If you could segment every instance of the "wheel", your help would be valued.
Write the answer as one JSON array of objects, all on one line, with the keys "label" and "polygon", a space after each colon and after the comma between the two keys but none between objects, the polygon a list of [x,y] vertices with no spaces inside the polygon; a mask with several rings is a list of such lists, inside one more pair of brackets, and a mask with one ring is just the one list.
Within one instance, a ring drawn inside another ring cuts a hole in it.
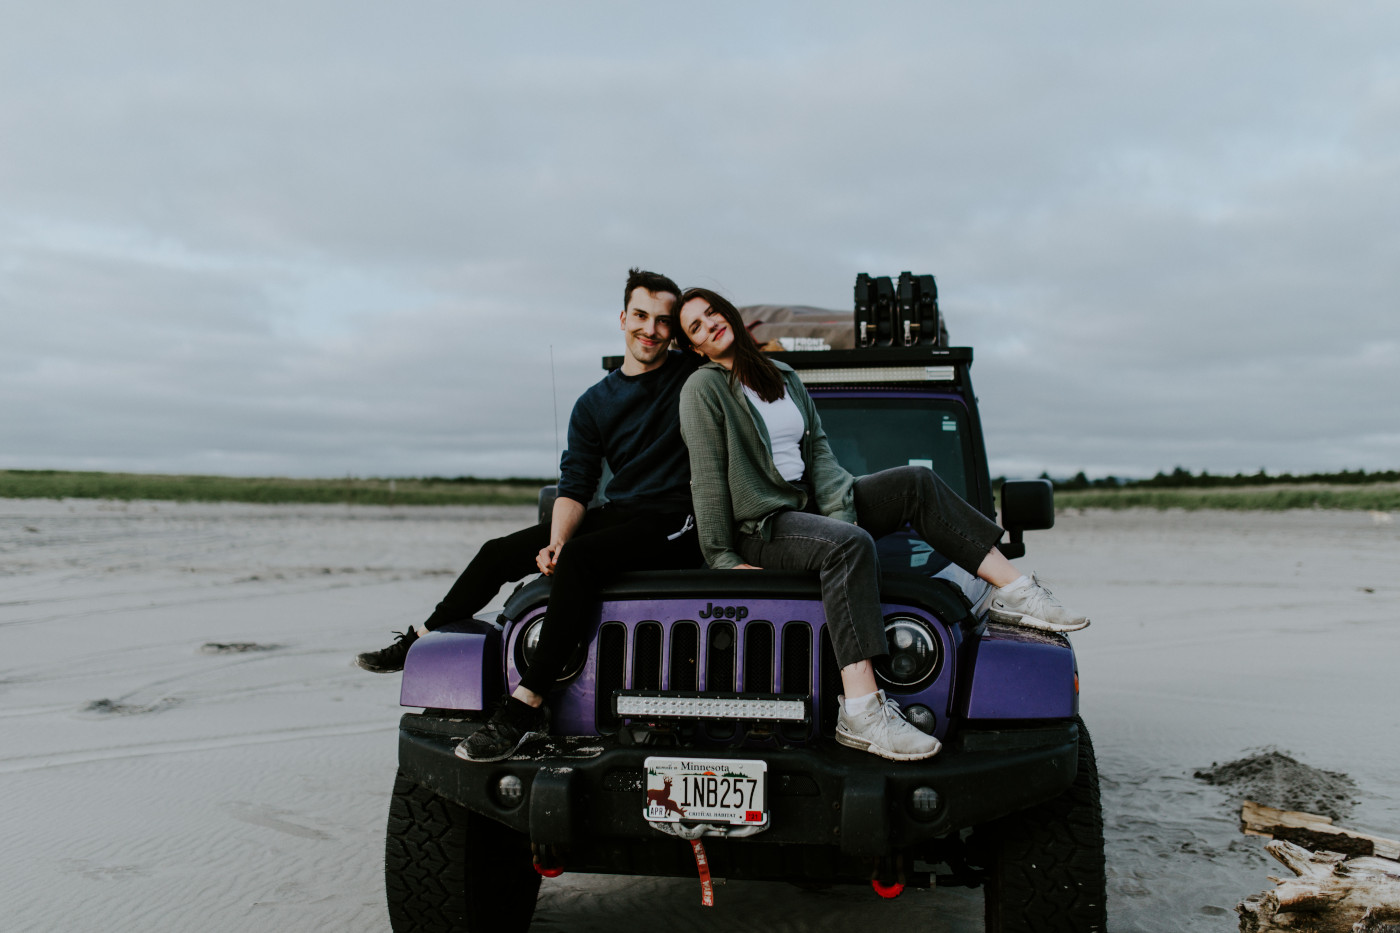
[{"label": "wheel", "polygon": [[541,879],[533,867],[528,838],[495,821],[460,806],[415,783],[399,771],[396,778],[389,812],[385,856],[385,883],[391,926],[395,933],[523,933],[530,925]]},{"label": "wheel", "polygon": [[1062,795],[1028,810],[1004,818],[988,826],[984,859],[988,874],[984,888],[987,933],[1103,933],[1106,927],[1106,882],[1102,816],[1096,762],[1090,735],[1079,719],[1078,767],[1074,783]]}]

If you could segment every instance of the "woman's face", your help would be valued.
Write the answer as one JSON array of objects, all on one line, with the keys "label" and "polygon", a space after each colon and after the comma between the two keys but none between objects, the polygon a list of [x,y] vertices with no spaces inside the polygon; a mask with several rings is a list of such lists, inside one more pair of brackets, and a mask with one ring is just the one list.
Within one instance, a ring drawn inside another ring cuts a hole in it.
[{"label": "woman's face", "polygon": [[695,296],[682,306],[679,317],[680,327],[695,348],[709,359],[717,362],[732,359],[734,336],[726,319],[703,298]]}]

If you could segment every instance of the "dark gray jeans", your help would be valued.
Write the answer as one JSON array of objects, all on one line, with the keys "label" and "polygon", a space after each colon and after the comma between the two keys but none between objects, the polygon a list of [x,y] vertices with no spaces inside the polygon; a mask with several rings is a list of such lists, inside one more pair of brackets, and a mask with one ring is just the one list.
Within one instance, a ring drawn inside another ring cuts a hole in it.
[{"label": "dark gray jeans", "polygon": [[739,535],[737,550],[747,563],[769,569],[817,571],[820,575],[822,600],[838,663],[843,667],[887,652],[879,592],[879,571],[874,540],[910,524],[923,541],[973,575],[1004,531],[951,490],[940,478],[926,467],[898,467],[856,479],[854,491],[858,525],[806,512],[787,511],[770,518],[771,540],[755,535]]}]

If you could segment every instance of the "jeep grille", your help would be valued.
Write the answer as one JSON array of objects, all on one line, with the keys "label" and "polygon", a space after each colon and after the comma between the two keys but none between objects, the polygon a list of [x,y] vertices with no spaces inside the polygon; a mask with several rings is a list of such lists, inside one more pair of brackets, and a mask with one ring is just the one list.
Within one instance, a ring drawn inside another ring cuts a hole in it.
[{"label": "jeep grille", "polygon": [[[829,637],[822,626],[819,671],[814,664],[813,626],[805,621],[774,622],[759,619],[740,621],[676,621],[667,626],[657,621],[640,622],[632,628],[617,620],[603,623],[597,640],[595,718],[599,732],[615,732],[622,723],[612,712],[612,693],[619,689],[670,690],[723,693],[798,693],[812,696],[813,724],[785,723],[779,727],[784,738],[797,741],[810,738],[815,727],[825,734],[835,733],[836,697],[840,691],[839,673]],[[734,737],[734,725],[724,721],[702,724],[706,736],[717,741]]]}]

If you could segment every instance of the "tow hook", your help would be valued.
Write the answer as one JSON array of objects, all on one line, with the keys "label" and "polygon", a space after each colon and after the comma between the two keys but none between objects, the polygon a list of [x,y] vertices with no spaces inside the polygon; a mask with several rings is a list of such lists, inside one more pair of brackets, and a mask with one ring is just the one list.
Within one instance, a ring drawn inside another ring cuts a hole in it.
[{"label": "tow hook", "polygon": [[553,878],[562,875],[565,870],[558,851],[552,846],[541,844],[532,844],[532,864],[535,871],[545,878]]},{"label": "tow hook", "polygon": [[871,884],[874,891],[880,898],[891,899],[898,897],[903,891],[905,887],[904,883],[896,882],[889,884],[885,884],[877,879],[872,879]]},{"label": "tow hook", "polygon": [[[898,897],[905,890],[905,874],[902,859],[885,857],[878,860],[875,870],[871,878],[871,886],[875,893],[883,899],[892,899]],[[893,879],[888,882],[884,879]]]}]

